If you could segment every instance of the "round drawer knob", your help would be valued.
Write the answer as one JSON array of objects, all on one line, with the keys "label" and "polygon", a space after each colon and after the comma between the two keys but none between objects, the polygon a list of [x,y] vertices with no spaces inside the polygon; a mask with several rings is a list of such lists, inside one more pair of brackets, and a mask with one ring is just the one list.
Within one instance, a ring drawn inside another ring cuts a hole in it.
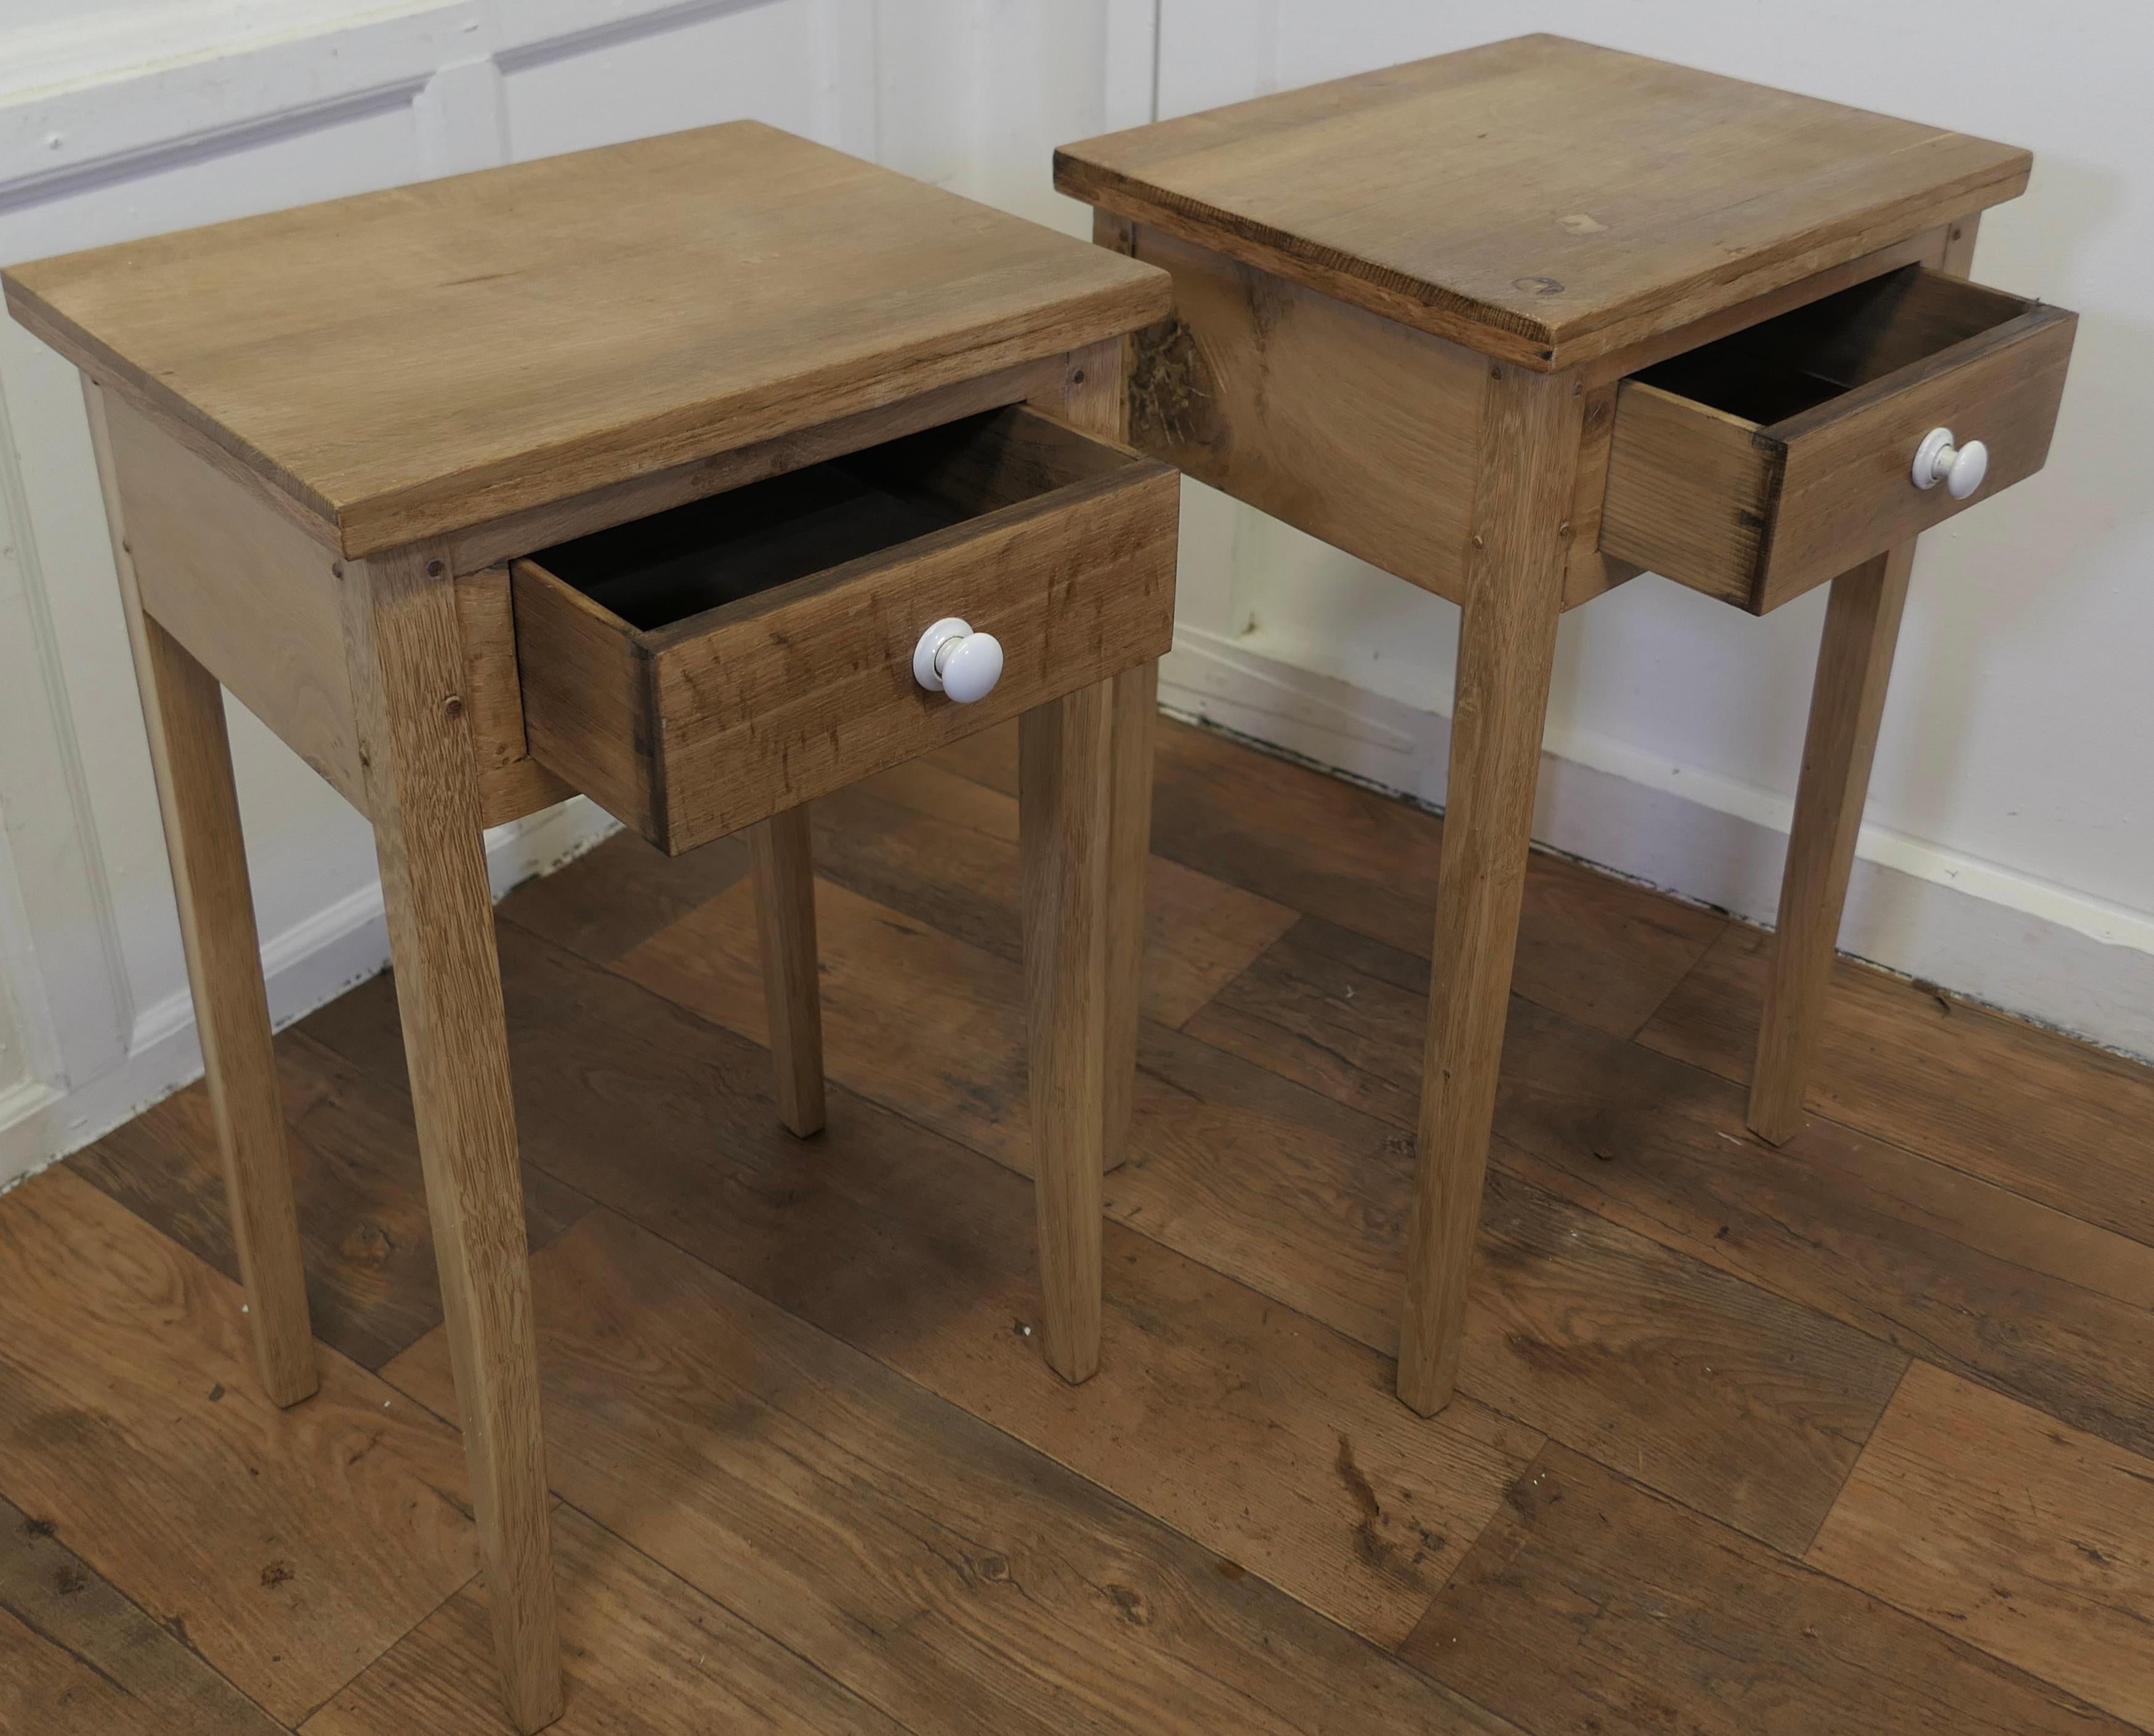
[{"label": "round drawer knob", "polygon": [[942,692],[955,703],[968,704],[983,698],[995,687],[1003,668],[1003,650],[993,635],[973,632],[967,620],[952,616],[937,621],[922,634],[914,651],[912,667],[918,685],[930,692]]},{"label": "round drawer knob", "polygon": [[1940,426],[1930,431],[1919,445],[1912,467],[1912,478],[1917,487],[1927,490],[1942,481],[1952,499],[1965,499],[1978,490],[1986,477],[1988,458],[1986,445],[1978,440],[1956,446],[1952,430]]}]

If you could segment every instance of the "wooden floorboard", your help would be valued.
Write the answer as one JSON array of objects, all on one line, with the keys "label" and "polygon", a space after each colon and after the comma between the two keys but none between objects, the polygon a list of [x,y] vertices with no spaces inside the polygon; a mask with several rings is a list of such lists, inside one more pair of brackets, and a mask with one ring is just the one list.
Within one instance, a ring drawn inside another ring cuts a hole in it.
[{"label": "wooden floorboard", "polygon": [[[1259,753],[1217,733],[1163,718],[1158,729],[1152,848],[1157,856],[1426,958],[1432,942],[1441,819],[1312,769]],[[1544,853],[1531,857],[1519,936],[1515,980],[1519,993],[1621,1036],[1634,1033],[1727,926],[1727,919]],[[998,788],[1014,789],[1014,731],[1000,729],[947,748],[936,763]]]},{"label": "wooden floorboard", "polygon": [[30,1515],[0,1498],[0,1730],[30,1736],[276,1736],[285,1728],[235,1688],[171,1628],[156,1621],[57,1539],[55,1522]]},{"label": "wooden floorboard", "polygon": [[[904,1736],[905,1728],[574,1509],[556,1508],[554,1529],[568,1703],[554,1736],[706,1736],[712,1732],[758,1731],[773,1736]],[[476,1736],[478,1732],[513,1736],[497,1694],[484,1585],[472,1580],[300,1727],[305,1736]]]},{"label": "wooden floorboard", "polygon": [[[1798,1548],[1815,1529],[1901,1373],[1906,1358],[1871,1338],[1687,1258],[1500,1172],[1490,1177],[1472,1277],[1462,1391],[1770,1542]],[[1122,1221],[1376,1347],[1394,1352],[1412,1160],[1410,1139],[1395,1129],[1182,1034],[1154,1031],[1142,1054],[1146,1072],[1131,1164],[1109,1178],[1110,1209]]]},{"label": "wooden floorboard", "polygon": [[[827,881],[975,947],[1021,962],[1016,800],[924,762],[915,762],[814,805],[816,869]],[[1297,912],[1209,876],[1160,858],[1148,879],[1144,1016],[1180,1026],[1294,922]]]},{"label": "wooden floorboard", "polygon": [[[1888,1341],[1901,1351],[2019,1395],[2069,1422],[2139,1451],[2154,1450],[2154,1249],[1926,1156],[1820,1118],[1779,1151],[1751,1136],[1744,1123],[1745,1093],[1734,1083],[1513,998],[1492,1156],[1494,1164],[1614,1223]],[[1192,1034],[1356,1107],[1410,1129],[1418,1085],[1427,968],[1419,960],[1310,920],[1284,937],[1192,1024]]]},{"label": "wooden floorboard", "polygon": [[[1439,820],[1198,730],[1162,725],[1132,1157],[1109,1177],[1103,1367],[1070,1389],[1041,1361],[1024,1113],[1013,733],[994,730],[814,806],[831,1124],[804,1142],[777,1125],[743,850],[731,842],[671,860],[625,834],[506,901],[499,929],[541,1325],[570,1695],[564,1731],[1330,1731],[2084,1733],[2154,1724],[2154,1264],[2150,1071],[1850,965],[1838,972],[1812,1122],[1777,1151],[1742,1126],[1761,952],[1753,932],[1549,857],[1530,876],[1459,1400],[1423,1422],[1390,1392]],[[203,1093],[181,1093],[0,1207],[0,1729],[334,1735],[502,1728],[472,1545],[391,983],[376,978],[278,1039],[324,1390],[288,1413],[256,1397]]]},{"label": "wooden floorboard", "polygon": [[595,962],[608,963],[748,875],[748,850],[745,840],[737,836],[671,858],[633,832],[621,831],[554,872],[518,886],[503,908],[504,915],[520,915]]},{"label": "wooden floorboard", "polygon": [[452,1430],[334,1351],[320,1351],[321,1391],[287,1412],[260,1396],[237,1287],[65,1169],[36,1177],[0,1202],[0,1492],[279,1720],[291,1722],[311,1710],[472,1575],[477,1565],[461,1444]]},{"label": "wooden floorboard", "polygon": [[[911,917],[826,881],[818,881],[816,901],[825,1071],[829,1079],[1026,1175],[1031,1171],[1026,1103],[1023,971],[1019,961],[962,942]],[[738,886],[644,942],[615,967],[626,978],[753,1043],[766,1042],[753,899]]]},{"label": "wooden floorboard", "polygon": [[1483,1537],[1403,1651],[1406,1657],[1487,1704],[1544,1732],[1682,1732],[1683,1736],[1799,1736],[1857,1731],[1921,1736],[2125,1736],[2124,1727],[1966,1643],[1659,1498],[1580,1456],[1553,1446],[1514,1488],[1503,1519]]},{"label": "wooden floorboard", "polygon": [[[422,1191],[411,1105],[402,1091],[364,1079],[299,1029],[280,1039],[277,1052],[300,1218],[309,1305],[315,1336],[365,1368],[377,1369],[442,1320],[431,1228]],[[71,1159],[70,1168],[235,1282],[238,1269],[206,1085],[198,1083],[162,1101]],[[526,1233],[533,1247],[545,1245],[583,1213],[589,1202],[528,1165],[523,1172]]]},{"label": "wooden floorboard", "polygon": [[[2154,1246],[2154,1070],[1844,958],[1834,970],[1826,1021],[1807,1100],[1815,1113],[1913,1149],[2044,1204]],[[1755,928],[1733,924],[1640,1034],[1642,1044],[1748,1085],[1772,937]]]},{"label": "wooden floorboard", "polygon": [[[553,1480],[570,1503],[888,1715],[916,1729],[1135,1731],[1151,1736],[1503,1729],[1503,1724],[1248,1572],[608,1212],[593,1213],[533,1263]],[[449,1404],[447,1346],[436,1333],[390,1366],[390,1378],[428,1404]]]},{"label": "wooden floorboard", "polygon": [[[1598,1454],[1774,1542],[1799,1549],[1814,1532],[1905,1363],[1890,1347],[1686,1260],[1532,1187],[1501,1182],[1492,1191],[1465,1389],[1529,1426]],[[1411,1153],[1396,1129],[1155,1023],[1145,1029],[1130,1163],[1107,1178],[1110,1217],[1388,1356],[1395,1354]],[[1019,968],[848,891],[825,885],[819,898],[826,1063],[831,1076],[880,1104],[1021,1172],[1027,1167]],[[616,967],[643,986],[753,1040],[763,1035],[752,904],[737,887],[643,942]]]},{"label": "wooden floorboard", "polygon": [[[1046,1377],[1039,1351],[1031,1188],[1007,1169],[839,1088],[823,1136],[799,1141],[777,1125],[764,1052],[551,945],[503,927],[503,962],[518,1111],[528,1158],[776,1303],[1002,1428],[1361,1633],[1387,1643],[1403,1636],[1539,1442],[1539,1435],[1470,1401],[1424,1424],[1395,1403],[1389,1360],[1118,1224],[1107,1229],[1104,1366],[1082,1389]],[[401,1065],[390,1007],[370,988],[315,1016],[309,1025],[367,1066]]]},{"label": "wooden floorboard", "polygon": [[2142,1726],[2154,1728],[2154,1461],[2056,1423],[2036,1411],[1937,1370],[1914,1368],[1807,1558],[1813,1564]]}]

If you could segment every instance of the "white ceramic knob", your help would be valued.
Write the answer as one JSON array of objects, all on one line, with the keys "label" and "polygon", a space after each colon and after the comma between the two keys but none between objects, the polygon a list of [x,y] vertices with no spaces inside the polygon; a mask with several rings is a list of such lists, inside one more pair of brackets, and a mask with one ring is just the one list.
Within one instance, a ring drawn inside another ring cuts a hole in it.
[{"label": "white ceramic knob", "polygon": [[967,620],[952,616],[938,620],[921,635],[913,654],[913,671],[919,685],[929,692],[942,692],[955,703],[969,704],[985,697],[996,687],[1003,667],[1003,650],[993,635],[973,632]]},{"label": "white ceramic knob", "polygon": [[1965,499],[1978,490],[1986,477],[1988,457],[1986,444],[1978,440],[1956,446],[1951,429],[1940,426],[1930,431],[1919,445],[1912,467],[1912,478],[1917,487],[1927,490],[1943,481],[1952,498]]}]

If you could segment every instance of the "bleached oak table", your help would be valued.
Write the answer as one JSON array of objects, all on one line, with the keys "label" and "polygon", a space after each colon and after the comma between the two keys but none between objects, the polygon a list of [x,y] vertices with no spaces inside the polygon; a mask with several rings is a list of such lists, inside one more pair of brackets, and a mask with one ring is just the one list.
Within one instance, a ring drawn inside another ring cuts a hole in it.
[{"label": "bleached oak table", "polygon": [[1168,310],[1166,274],[753,123],[736,123],[50,259],[5,274],[10,310],[83,370],[149,734],[257,1356],[270,1396],[291,1405],[316,1389],[299,1238],[220,684],[372,819],[492,1620],[509,1713],[528,1732],[563,1709],[538,1387],[506,1037],[482,831],[582,791],[669,851],[750,828],[780,1115],[804,1135],[824,1116],[806,800],[999,721],[1020,717],[1023,906],[1047,1361],[1081,1381],[1099,1355],[1100,1170],[1121,1155],[1133,1065],[1156,661],[1171,639],[1177,477],[1123,447],[1122,335]]},{"label": "bleached oak table", "polygon": [[1536,35],[1325,84],[1066,146],[1056,155],[1056,186],[1094,206],[1099,243],[1173,274],[1176,315],[1133,342],[1131,437],[1187,472],[1462,607],[1398,1381],[1401,1398],[1425,1414],[1447,1402],[1457,1376],[1558,616],[1648,569],[1758,614],[1831,583],[1748,1119],[1773,1143],[1797,1131],[1917,534],[2036,471],[2045,459],[2074,334],[2074,315],[1964,281],[1981,211],[2024,190],[2031,159],[2015,148],[1553,37]]}]

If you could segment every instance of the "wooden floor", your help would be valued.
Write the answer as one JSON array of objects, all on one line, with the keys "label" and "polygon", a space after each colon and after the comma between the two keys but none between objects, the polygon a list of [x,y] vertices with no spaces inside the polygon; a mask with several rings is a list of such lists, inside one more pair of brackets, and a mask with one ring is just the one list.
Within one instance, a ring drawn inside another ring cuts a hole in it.
[{"label": "wooden floor", "polygon": [[[1136,1155],[1109,1180],[1104,1369],[1073,1391],[1040,1362],[1021,1084],[1013,738],[1003,733],[876,779],[816,808],[831,1126],[809,1143],[779,1131],[771,1109],[744,851],[729,843],[671,863],[626,836],[506,901],[500,922],[535,1261],[573,1731],[1011,1732],[2052,1733],[2154,1728],[2154,1075],[1872,972],[1842,968],[1809,1127],[1775,1152],[1742,1122],[1764,943],[1757,932],[1551,858],[1533,865],[1460,1399],[1424,1423],[1389,1396],[1438,821],[1206,733],[1162,728]],[[324,1371],[320,1395],[285,1414],[258,1396],[199,1087],[0,1199],[0,1728],[18,1733],[402,1735],[500,1727],[390,980],[368,983],[279,1039]]]}]

